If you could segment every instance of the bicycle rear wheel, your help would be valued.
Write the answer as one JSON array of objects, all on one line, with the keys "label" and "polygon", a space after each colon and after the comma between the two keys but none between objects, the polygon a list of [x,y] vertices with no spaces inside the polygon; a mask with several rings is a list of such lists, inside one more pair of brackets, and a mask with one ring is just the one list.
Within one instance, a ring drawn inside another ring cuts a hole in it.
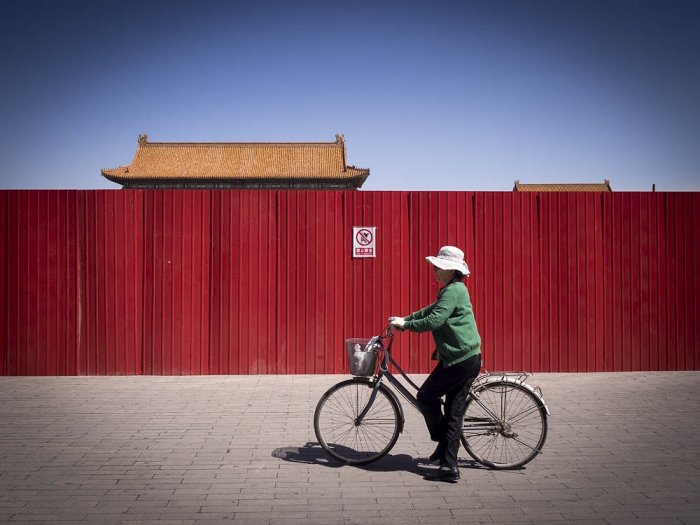
[{"label": "bicycle rear wheel", "polygon": [[360,465],[373,462],[386,455],[395,444],[402,430],[403,422],[402,412],[395,398],[385,386],[379,386],[375,400],[360,424],[356,423],[358,416],[366,407],[375,386],[366,379],[355,378],[334,385],[322,396],[317,405],[314,416],[314,427],[317,439],[324,450],[337,460],[350,465]]},{"label": "bicycle rear wheel", "polygon": [[547,411],[541,399],[528,388],[515,381],[501,380],[486,383],[477,387],[469,399],[466,409],[461,438],[462,442],[470,456],[479,463],[494,469],[513,469],[521,467],[536,457],[541,451],[547,436]]}]

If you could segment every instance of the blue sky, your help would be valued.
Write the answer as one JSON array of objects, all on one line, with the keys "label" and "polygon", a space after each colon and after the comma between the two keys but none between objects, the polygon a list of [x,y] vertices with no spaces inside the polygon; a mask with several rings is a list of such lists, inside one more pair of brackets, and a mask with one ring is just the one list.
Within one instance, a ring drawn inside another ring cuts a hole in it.
[{"label": "blue sky", "polygon": [[511,190],[514,182],[611,182],[614,191],[636,191],[700,191],[700,0],[645,0],[279,1],[145,0],[0,0],[0,188],[119,188],[99,175],[101,170],[131,163],[139,134],[147,133],[151,141],[274,142],[332,142],[337,132],[346,136],[347,163],[372,170],[363,190]]}]

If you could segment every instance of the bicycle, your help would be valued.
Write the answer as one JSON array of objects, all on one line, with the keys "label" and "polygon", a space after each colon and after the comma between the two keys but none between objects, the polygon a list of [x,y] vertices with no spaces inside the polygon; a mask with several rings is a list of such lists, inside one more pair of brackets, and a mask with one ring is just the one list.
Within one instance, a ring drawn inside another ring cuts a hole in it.
[{"label": "bicycle", "polygon": [[[389,369],[389,365],[393,366],[414,390],[420,389],[400,367],[391,354],[394,335],[390,324],[382,334],[369,339],[349,339],[345,342],[353,378],[336,384],[323,394],[314,412],[314,428],[319,444],[333,458],[347,465],[365,465],[381,459],[393,448],[404,428],[404,412],[398,397],[384,382],[390,383],[414,408],[419,409],[416,398]],[[470,456],[478,463],[493,469],[517,469],[530,462],[542,451],[547,434],[549,412],[539,388],[533,388],[525,382],[529,374],[508,372],[490,373],[486,372],[479,375],[470,388],[461,435],[461,442]]]}]

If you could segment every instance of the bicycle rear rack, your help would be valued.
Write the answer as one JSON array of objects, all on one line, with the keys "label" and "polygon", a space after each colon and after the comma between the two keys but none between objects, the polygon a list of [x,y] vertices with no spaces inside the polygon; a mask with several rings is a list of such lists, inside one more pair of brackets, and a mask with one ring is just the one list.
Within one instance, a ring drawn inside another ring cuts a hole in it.
[{"label": "bicycle rear rack", "polygon": [[490,372],[486,371],[478,376],[473,385],[472,388],[481,384],[487,384],[491,382],[503,381],[517,383],[530,390],[539,397],[543,404],[548,415],[551,415],[544,399],[542,390],[540,386],[533,386],[527,383],[526,381],[532,374],[525,372],[510,371],[502,372]]},{"label": "bicycle rear rack", "polygon": [[479,375],[475,381],[475,383],[486,383],[496,381],[509,380],[524,383],[531,374],[526,372],[508,371],[490,372],[486,371]]}]

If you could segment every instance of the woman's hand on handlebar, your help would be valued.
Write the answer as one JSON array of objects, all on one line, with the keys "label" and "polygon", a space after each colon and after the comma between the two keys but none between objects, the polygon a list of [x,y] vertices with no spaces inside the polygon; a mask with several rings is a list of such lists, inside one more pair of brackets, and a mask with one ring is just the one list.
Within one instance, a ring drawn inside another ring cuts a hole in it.
[{"label": "woman's hand on handlebar", "polygon": [[399,331],[403,331],[404,329],[404,325],[405,321],[403,317],[397,317],[393,316],[388,318],[388,321],[391,327],[392,327]]}]

